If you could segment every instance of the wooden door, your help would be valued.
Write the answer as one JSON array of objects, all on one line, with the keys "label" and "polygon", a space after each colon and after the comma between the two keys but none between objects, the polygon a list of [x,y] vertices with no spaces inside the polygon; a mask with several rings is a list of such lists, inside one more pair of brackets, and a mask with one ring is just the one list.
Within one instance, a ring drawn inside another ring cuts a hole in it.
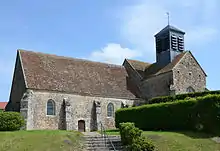
[{"label": "wooden door", "polygon": [[85,121],[84,120],[80,120],[79,122],[78,120],[78,131],[83,132],[85,132]]}]

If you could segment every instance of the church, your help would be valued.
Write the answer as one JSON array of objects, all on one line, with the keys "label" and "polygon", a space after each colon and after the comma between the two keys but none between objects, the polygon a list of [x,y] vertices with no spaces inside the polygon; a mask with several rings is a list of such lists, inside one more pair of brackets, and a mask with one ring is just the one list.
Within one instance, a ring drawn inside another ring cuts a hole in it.
[{"label": "church", "polygon": [[115,128],[114,116],[117,109],[129,106],[138,105],[154,97],[172,95],[191,92],[205,91],[206,85],[206,74],[191,52],[185,50],[184,41],[184,32],[170,25],[168,25],[155,35],[156,49],[156,63],[149,63],[136,60],[125,59],[122,65],[116,65],[74,58],[60,56],[24,50],[17,50],[17,55],[15,65],[14,72],[9,101],[6,107],[6,111],[16,111],[21,113],[26,122],[25,129],[29,130],[52,129],[74,130],[83,131],[91,131],[100,130],[100,122],[107,129]]}]

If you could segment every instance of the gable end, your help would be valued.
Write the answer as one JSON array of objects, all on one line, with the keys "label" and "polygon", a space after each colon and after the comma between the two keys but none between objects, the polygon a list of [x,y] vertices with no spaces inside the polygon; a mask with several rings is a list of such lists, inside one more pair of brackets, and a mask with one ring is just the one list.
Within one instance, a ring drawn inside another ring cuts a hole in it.
[{"label": "gable end", "polygon": [[190,54],[190,55],[194,60],[196,63],[200,68],[206,77],[207,77],[207,75],[201,66],[198,62],[197,60],[191,52],[192,51],[187,51],[187,53],[185,53],[183,57],[177,62],[179,63],[175,63],[177,64],[172,68],[175,69],[176,65],[177,67],[180,62],[181,64],[181,60],[185,58],[184,57],[188,54]]},{"label": "gable end", "polygon": [[19,51],[17,51],[16,61],[15,64],[13,76],[10,95],[9,101],[6,107],[6,111],[15,111],[19,112],[20,110],[20,102],[22,98],[24,93],[26,90],[26,84],[25,79],[24,72],[22,68],[22,63]]}]

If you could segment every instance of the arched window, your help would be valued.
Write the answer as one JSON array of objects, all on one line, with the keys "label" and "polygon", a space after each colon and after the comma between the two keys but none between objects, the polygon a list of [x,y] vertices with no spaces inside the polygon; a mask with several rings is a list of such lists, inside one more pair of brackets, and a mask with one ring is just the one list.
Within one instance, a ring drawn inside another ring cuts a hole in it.
[{"label": "arched window", "polygon": [[55,115],[55,102],[54,101],[50,99],[49,101],[48,99],[47,106],[47,115]]},{"label": "arched window", "polygon": [[189,87],[188,87],[186,91],[189,93],[195,92],[195,91],[191,86]]},{"label": "arched window", "polygon": [[114,113],[114,107],[113,103],[109,103],[107,107],[107,116],[109,117],[113,117]]}]

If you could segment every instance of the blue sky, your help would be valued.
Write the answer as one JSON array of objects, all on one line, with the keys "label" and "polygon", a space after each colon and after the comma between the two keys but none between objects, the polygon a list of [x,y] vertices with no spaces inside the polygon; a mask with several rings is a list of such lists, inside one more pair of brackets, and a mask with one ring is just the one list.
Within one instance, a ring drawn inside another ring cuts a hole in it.
[{"label": "blue sky", "polygon": [[56,54],[58,55],[75,57],[110,63],[121,64],[124,58],[129,58],[136,59],[148,62],[155,62],[155,56],[154,34],[167,25],[167,20],[166,11],[170,12],[170,23],[186,32],[185,40],[186,49],[191,51],[208,75],[207,80],[207,87],[212,90],[220,89],[220,82],[218,79],[220,76],[220,70],[218,70],[218,61],[220,54],[220,40],[219,36],[220,24],[219,16],[220,12],[220,0],[184,0],[180,1],[172,0],[104,0],[106,1],[96,0],[91,1],[87,0],[49,0],[45,1],[41,0],[36,1],[24,0],[9,0],[0,2],[0,97],[0,101],[8,101],[11,86],[16,53],[16,49],[24,49]]}]

